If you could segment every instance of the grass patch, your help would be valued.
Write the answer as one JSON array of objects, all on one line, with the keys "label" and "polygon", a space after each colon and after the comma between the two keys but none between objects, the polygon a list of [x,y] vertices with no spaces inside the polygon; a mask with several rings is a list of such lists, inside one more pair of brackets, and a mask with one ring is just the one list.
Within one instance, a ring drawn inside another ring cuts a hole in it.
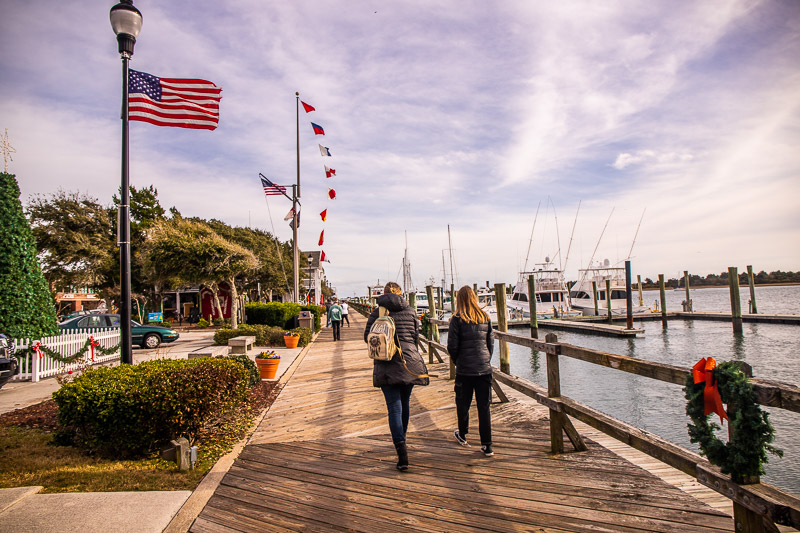
[{"label": "grass patch", "polygon": [[52,400],[24,409],[17,410],[0,416],[0,488],[41,485],[44,493],[79,492],[193,490],[218,459],[244,437],[259,412],[272,403],[280,390],[276,382],[262,382],[251,389],[246,409],[237,410],[214,427],[205,428],[198,438],[198,461],[194,470],[183,472],[177,470],[175,463],[164,461],[155,455],[141,459],[113,459],[89,455],[85,451],[68,446],[53,445],[53,433],[56,429],[57,408]]}]

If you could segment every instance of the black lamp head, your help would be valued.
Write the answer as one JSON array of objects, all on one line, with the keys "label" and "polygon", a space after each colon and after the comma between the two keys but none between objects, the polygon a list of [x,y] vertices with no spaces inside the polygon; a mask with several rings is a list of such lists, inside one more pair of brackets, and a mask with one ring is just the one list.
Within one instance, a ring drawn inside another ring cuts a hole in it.
[{"label": "black lamp head", "polygon": [[112,28],[117,36],[120,54],[126,53],[129,57],[133,55],[134,45],[141,29],[143,18],[141,13],[133,4],[132,0],[122,0],[110,9],[110,20]]}]

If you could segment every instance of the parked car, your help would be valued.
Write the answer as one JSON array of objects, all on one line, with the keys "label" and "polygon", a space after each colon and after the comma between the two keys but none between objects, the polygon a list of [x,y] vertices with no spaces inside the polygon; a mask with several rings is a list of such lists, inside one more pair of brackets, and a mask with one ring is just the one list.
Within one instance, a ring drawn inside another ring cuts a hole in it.
[{"label": "parked car", "polygon": [[[132,333],[132,345],[139,345],[143,348],[153,349],[158,347],[161,343],[173,342],[179,338],[179,334],[175,330],[161,326],[149,325],[142,325],[131,319]],[[120,318],[119,314],[97,313],[87,315],[77,316],[62,322],[58,325],[62,330],[77,331],[89,331],[100,328],[120,327]]]},{"label": "parked car", "polygon": [[0,388],[8,382],[17,372],[19,368],[19,364],[14,354],[15,350],[14,341],[3,334],[0,334]]}]

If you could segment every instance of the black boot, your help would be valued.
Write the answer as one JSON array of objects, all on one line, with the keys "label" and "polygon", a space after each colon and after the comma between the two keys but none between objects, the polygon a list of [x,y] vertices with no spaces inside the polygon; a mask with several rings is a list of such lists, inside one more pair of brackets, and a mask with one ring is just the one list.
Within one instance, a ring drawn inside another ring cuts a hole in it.
[{"label": "black boot", "polygon": [[399,471],[404,471],[408,469],[408,458],[407,449],[405,441],[394,442],[394,444],[397,452],[398,460],[396,467]]}]

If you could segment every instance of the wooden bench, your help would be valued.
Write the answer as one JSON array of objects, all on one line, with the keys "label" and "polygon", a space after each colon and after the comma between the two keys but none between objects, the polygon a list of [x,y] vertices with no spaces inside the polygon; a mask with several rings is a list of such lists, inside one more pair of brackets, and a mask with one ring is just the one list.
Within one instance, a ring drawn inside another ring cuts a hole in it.
[{"label": "wooden bench", "polygon": [[213,346],[204,347],[196,350],[188,354],[188,359],[198,358],[203,357],[207,357],[228,356],[229,347],[225,346],[211,345]]},{"label": "wooden bench", "polygon": [[229,339],[228,344],[231,348],[231,354],[247,354],[248,350],[254,347],[256,336],[239,336]]}]

